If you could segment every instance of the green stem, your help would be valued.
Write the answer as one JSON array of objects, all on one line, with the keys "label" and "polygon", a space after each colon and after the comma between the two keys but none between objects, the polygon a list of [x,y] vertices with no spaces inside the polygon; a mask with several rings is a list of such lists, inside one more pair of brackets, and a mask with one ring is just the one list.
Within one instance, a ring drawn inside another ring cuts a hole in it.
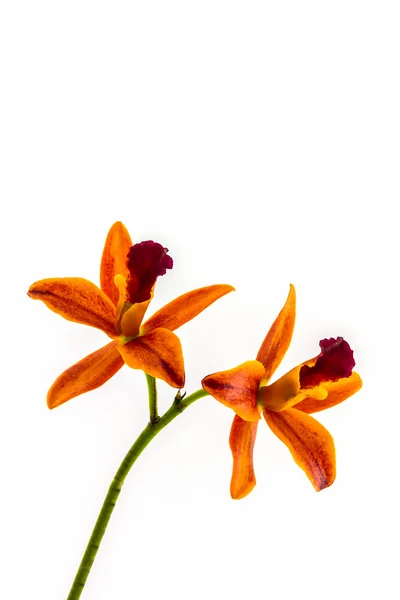
[{"label": "green stem", "polygon": [[159,419],[158,411],[157,392],[157,383],[155,378],[145,373],[148,389],[149,406],[150,418],[150,423],[156,423]]},{"label": "green stem", "polygon": [[191,404],[208,393],[201,389],[184,398],[178,393],[172,405],[169,409],[158,421],[148,424],[136,440],[123,460],[110,486],[89,541],[70,591],[67,600],[78,600],[81,595],[109,521],[121,491],[124,481],[133,465],[142,452],[154,437],[167,425],[178,416]]}]

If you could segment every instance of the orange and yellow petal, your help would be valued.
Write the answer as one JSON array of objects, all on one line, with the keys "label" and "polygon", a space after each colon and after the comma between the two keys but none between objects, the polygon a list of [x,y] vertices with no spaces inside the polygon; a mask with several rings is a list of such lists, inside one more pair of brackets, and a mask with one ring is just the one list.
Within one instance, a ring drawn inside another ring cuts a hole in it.
[{"label": "orange and yellow petal", "polygon": [[35,283],[28,289],[28,294],[31,298],[41,300],[53,311],[59,314],[68,320],[95,327],[102,330],[113,338],[115,334],[115,307],[105,293],[98,288],[94,283],[82,278],[67,278],[44,279]]},{"label": "orange and yellow petal", "polygon": [[158,328],[146,335],[137,337],[126,343],[118,345],[118,349],[125,363],[132,368],[142,370],[149,375],[163,380],[171,386],[175,388],[182,388],[185,381],[184,363],[181,345],[179,338],[173,333],[166,329]]},{"label": "orange and yellow petal", "polygon": [[232,424],[229,441],[233,459],[233,469],[230,490],[232,499],[241,499],[248,495],[256,485],[256,480],[253,465],[253,452],[258,426],[258,421],[254,422],[245,421],[236,414]]},{"label": "orange and yellow petal", "polygon": [[296,404],[295,409],[309,414],[318,412],[334,406],[344,401],[360,390],[362,386],[362,382],[361,378],[357,373],[353,372],[349,378],[339,380],[335,382],[327,382],[323,383],[323,387],[326,389],[328,396],[324,399],[319,400],[317,399],[308,397]]},{"label": "orange and yellow petal", "polygon": [[258,421],[260,417],[260,412],[258,408],[258,394],[260,382],[264,375],[264,367],[259,361],[248,361],[230,370],[219,372],[206,376],[202,381],[203,388],[218,401],[232,409],[245,421]]},{"label": "orange and yellow petal", "polygon": [[296,296],[294,286],[290,284],[290,289],[285,304],[279,314],[269,331],[261,346],[256,359],[261,362],[265,368],[265,382],[267,382],[280,364],[291,342],[294,328],[296,312]]},{"label": "orange and yellow petal", "polygon": [[289,449],[295,461],[305,473],[317,492],[329,486],[335,481],[336,471],[335,448],[332,436],[320,423],[306,413],[293,409],[288,409],[279,413],[266,410],[263,411],[266,422],[274,433]]},{"label": "orange and yellow petal", "polygon": [[104,347],[89,355],[68,369],[60,375],[51,387],[47,396],[47,404],[50,409],[57,407],[71,399],[101,386],[113,376],[124,364],[124,363],[116,347],[116,342],[112,342]]},{"label": "orange and yellow petal", "polygon": [[195,317],[218,299],[230,292],[235,290],[232,286],[223,284],[218,284],[197,289],[184,294],[171,302],[158,311],[142,326],[141,331],[147,333],[159,327],[162,327],[173,331],[180,327]]},{"label": "orange and yellow petal", "polygon": [[327,392],[323,386],[318,386],[308,389],[305,394],[300,387],[299,374],[303,365],[294,368],[272,384],[264,386],[262,382],[259,393],[259,402],[264,409],[280,412],[298,404],[308,395],[319,400],[327,398]]},{"label": "orange and yellow petal", "polygon": [[100,282],[102,291],[108,296],[116,307],[119,297],[119,292],[114,282],[114,278],[118,273],[127,278],[128,272],[126,264],[127,256],[131,246],[132,242],[128,232],[122,222],[116,222],[111,227],[107,236],[101,260],[100,275]]}]

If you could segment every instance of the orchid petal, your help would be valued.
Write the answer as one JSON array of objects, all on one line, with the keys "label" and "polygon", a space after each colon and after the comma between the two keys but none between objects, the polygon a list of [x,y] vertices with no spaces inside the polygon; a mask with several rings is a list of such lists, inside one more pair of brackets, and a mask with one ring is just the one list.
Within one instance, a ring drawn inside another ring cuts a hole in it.
[{"label": "orchid petal", "polygon": [[315,413],[332,407],[344,401],[361,389],[362,385],[362,381],[358,373],[353,372],[351,376],[348,378],[341,379],[335,382],[325,382],[322,384],[328,394],[326,398],[322,400],[318,400],[313,398],[307,397],[295,405],[295,409],[308,414]]},{"label": "orchid petal", "polygon": [[230,490],[232,499],[241,499],[248,495],[256,485],[256,480],[253,467],[253,452],[258,426],[258,421],[254,422],[245,421],[236,414],[232,424],[229,441],[233,459],[233,469]]},{"label": "orchid petal", "polygon": [[106,240],[101,260],[100,275],[101,290],[108,296],[116,307],[119,297],[119,292],[114,282],[114,277],[119,274],[127,278],[128,272],[126,264],[127,256],[131,246],[132,242],[128,232],[122,222],[115,222],[109,230]]},{"label": "orchid petal", "polygon": [[303,365],[299,374],[300,385],[302,389],[306,389],[315,387],[326,382],[334,382],[344,378],[350,377],[355,364],[354,357],[354,353],[347,342],[341,337],[336,338],[330,338],[321,340],[319,344],[322,352],[317,356],[313,366]]},{"label": "orchid petal", "polygon": [[41,280],[33,284],[28,290],[28,294],[31,298],[41,300],[53,311],[61,315],[67,320],[95,327],[102,330],[110,336],[115,338],[115,307],[105,293],[98,288],[94,283],[82,278],[68,278],[54,278]]},{"label": "orchid petal", "polygon": [[256,361],[248,361],[231,370],[219,372],[206,376],[202,381],[203,388],[218,401],[232,409],[245,421],[256,421],[260,419],[260,413],[258,407],[258,394],[260,382],[264,375],[264,368],[260,362]]},{"label": "orchid petal", "polygon": [[230,292],[235,290],[232,286],[223,284],[219,284],[197,289],[186,293],[178,297],[162,308],[146,321],[141,330],[142,333],[147,333],[157,328],[162,327],[173,331],[180,327],[195,317],[218,299]]},{"label": "orchid petal", "polygon": [[134,338],[128,342],[118,346],[118,349],[123,359],[128,366],[135,369],[140,369],[149,375],[164,380],[171,386],[175,388],[182,388],[185,380],[184,365],[181,344],[179,338],[173,333],[166,329],[158,328],[145,335]]},{"label": "orchid petal", "polygon": [[50,409],[57,407],[71,399],[101,386],[107,381],[122,367],[124,363],[116,347],[115,340],[104,347],[89,355],[68,369],[60,375],[51,387],[47,396],[47,404]]},{"label": "orchid petal", "polygon": [[331,485],[335,479],[336,473],[335,448],[332,436],[321,424],[312,417],[298,410],[291,408],[279,413],[263,410],[265,420],[273,432],[289,449],[295,461],[306,474],[317,492]]},{"label": "orchid petal", "polygon": [[128,271],[126,291],[126,300],[131,304],[142,303],[150,299],[158,277],[165,275],[167,270],[172,269],[173,265],[173,260],[168,254],[168,249],[164,247],[160,244],[151,240],[147,240],[133,245],[129,250],[126,264]]},{"label": "orchid petal", "polygon": [[294,286],[290,284],[290,289],[285,304],[279,314],[269,331],[261,346],[256,359],[261,362],[265,368],[265,382],[266,384],[280,364],[290,344],[292,337],[294,328],[296,311],[296,296]]}]

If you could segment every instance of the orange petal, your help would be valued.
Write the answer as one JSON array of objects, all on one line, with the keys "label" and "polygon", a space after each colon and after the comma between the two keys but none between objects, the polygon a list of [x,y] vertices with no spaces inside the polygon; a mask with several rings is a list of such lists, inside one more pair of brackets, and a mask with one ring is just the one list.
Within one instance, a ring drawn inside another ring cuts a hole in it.
[{"label": "orange petal", "polygon": [[295,461],[304,471],[316,490],[319,491],[331,485],[335,479],[336,473],[335,448],[332,436],[321,424],[312,417],[295,409],[289,409],[278,413],[266,410],[263,411],[266,422],[275,434],[289,449]]},{"label": "orange petal", "polygon": [[100,280],[101,288],[111,300],[116,307],[119,297],[119,293],[114,281],[115,275],[120,274],[127,278],[128,270],[126,265],[127,255],[132,245],[132,241],[126,228],[121,222],[117,222],[112,225],[107,236],[101,260],[100,275]]},{"label": "orange petal", "polygon": [[328,393],[327,399],[319,400],[308,397],[295,405],[295,409],[309,414],[321,411],[334,406],[342,402],[360,390],[362,386],[362,381],[360,377],[357,373],[353,372],[349,378],[341,379],[336,382],[324,382],[322,385]]},{"label": "orange petal", "polygon": [[285,304],[269,331],[261,346],[256,359],[264,365],[266,371],[265,376],[265,382],[267,382],[280,364],[290,344],[294,328],[296,311],[296,296],[294,286],[290,285],[289,293]]},{"label": "orange petal", "polygon": [[221,297],[234,290],[233,286],[222,284],[219,284],[197,289],[184,294],[171,302],[155,313],[142,327],[140,332],[147,333],[157,328],[162,327],[173,331],[195,317],[211,304]]},{"label": "orange petal", "polygon": [[50,389],[47,396],[47,403],[49,408],[52,409],[60,405],[77,396],[97,388],[104,384],[108,380],[122,367],[124,363],[116,347],[116,342],[112,342],[104,347],[89,355],[82,360],[71,367],[59,376]]},{"label": "orange petal", "polygon": [[254,422],[248,422],[235,415],[232,425],[229,441],[233,457],[233,469],[230,490],[233,499],[241,499],[248,495],[256,485],[256,480],[253,467],[253,452],[258,426],[258,421]]},{"label": "orange petal", "polygon": [[83,278],[66,278],[44,279],[33,284],[28,290],[28,294],[31,298],[41,300],[52,310],[68,320],[95,327],[102,330],[112,337],[115,336],[115,308],[107,296],[93,283]]},{"label": "orange petal", "polygon": [[212,374],[205,377],[202,381],[203,388],[218,401],[232,409],[245,421],[257,421],[260,417],[260,413],[258,407],[258,394],[260,382],[264,375],[264,367],[257,361],[248,361],[233,369]]},{"label": "orange petal", "polygon": [[149,375],[164,380],[171,386],[177,388],[182,388],[185,380],[184,365],[181,344],[179,338],[173,333],[166,329],[158,328],[148,334],[135,338],[124,344],[119,345],[118,349],[125,363],[132,368],[142,370]]}]

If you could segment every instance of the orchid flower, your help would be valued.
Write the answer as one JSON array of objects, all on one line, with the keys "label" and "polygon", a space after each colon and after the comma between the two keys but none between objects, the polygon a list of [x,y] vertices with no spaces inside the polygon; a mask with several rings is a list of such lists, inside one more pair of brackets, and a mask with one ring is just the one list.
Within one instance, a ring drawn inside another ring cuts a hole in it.
[{"label": "orchid flower", "polygon": [[353,371],[355,364],[350,346],[342,337],[320,340],[320,353],[315,357],[299,365],[270,385],[270,379],[280,364],[291,342],[295,322],[296,304],[295,288],[291,285],[286,302],[263,342],[255,360],[248,361],[235,368],[206,376],[202,382],[203,388],[218,401],[234,410],[235,414],[230,435],[230,445],[233,457],[233,470],[231,482],[231,496],[236,500],[248,495],[256,484],[253,463],[253,451],[261,412],[266,422],[275,435],[288,447],[295,461],[305,473],[318,492],[334,483],[336,472],[335,449],[332,436],[311,414],[334,406],[344,401],[360,389],[362,385],[361,377]]},{"label": "orchid flower", "polygon": [[61,374],[50,388],[47,397],[48,408],[54,408],[77,396],[103,385],[125,364],[132,368],[143,370],[146,374],[163,380],[175,388],[182,388],[185,380],[184,364],[180,339],[172,332],[196,316],[215,301],[234,289],[231,285],[213,285],[188,292],[177,298],[162,308],[142,324],[143,318],[154,295],[155,281],[173,267],[173,260],[168,254],[168,249],[153,241],[145,241],[133,245],[127,229],[121,222],[116,222],[111,228],[107,236],[100,266],[100,287],[85,279],[74,277],[44,279],[33,284],[27,293],[31,298],[41,300],[52,310],[68,320],[98,328],[105,332],[112,341],[84,358]]}]

